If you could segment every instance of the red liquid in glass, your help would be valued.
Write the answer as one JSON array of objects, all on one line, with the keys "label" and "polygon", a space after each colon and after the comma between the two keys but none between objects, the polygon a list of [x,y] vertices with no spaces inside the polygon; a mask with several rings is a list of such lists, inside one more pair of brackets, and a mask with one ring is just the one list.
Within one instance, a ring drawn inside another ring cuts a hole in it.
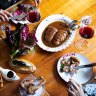
[{"label": "red liquid in glass", "polygon": [[92,38],[94,35],[94,30],[90,27],[83,27],[81,28],[80,28],[79,32],[82,37],[88,39]]},{"label": "red liquid in glass", "polygon": [[36,11],[32,11],[31,13],[30,11],[27,17],[28,21],[33,23],[39,21],[40,19],[40,13]]}]

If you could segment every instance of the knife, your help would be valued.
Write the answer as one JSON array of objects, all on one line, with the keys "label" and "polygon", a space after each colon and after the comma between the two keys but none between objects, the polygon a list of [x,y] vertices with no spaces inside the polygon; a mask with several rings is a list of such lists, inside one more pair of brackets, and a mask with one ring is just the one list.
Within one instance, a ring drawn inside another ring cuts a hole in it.
[{"label": "knife", "polygon": [[25,17],[27,15],[25,14],[21,15],[16,15],[18,16],[9,17],[10,20],[14,20],[19,19],[19,20]]},{"label": "knife", "polygon": [[76,68],[77,70],[81,68],[87,68],[96,66],[96,63],[92,63],[90,64],[78,66],[76,66]]}]

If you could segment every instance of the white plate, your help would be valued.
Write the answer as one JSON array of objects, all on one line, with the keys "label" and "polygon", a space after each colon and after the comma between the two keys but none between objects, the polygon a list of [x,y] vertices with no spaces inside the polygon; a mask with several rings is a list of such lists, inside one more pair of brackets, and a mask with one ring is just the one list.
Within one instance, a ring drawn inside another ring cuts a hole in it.
[{"label": "white plate", "polygon": [[[12,20],[13,23],[17,24],[18,23],[25,24],[29,24],[31,23],[27,20],[19,20],[21,21],[17,20]],[[15,7],[12,12],[11,11],[11,15],[12,13],[13,12],[19,7]],[[28,5],[33,6],[29,4],[22,4],[27,7]]]},{"label": "white plate", "polygon": [[64,22],[68,24],[73,21],[72,20],[72,19],[66,16],[59,14],[56,14],[49,16],[42,21],[37,28],[36,33],[36,37],[38,41],[37,43],[39,46],[40,47],[44,50],[52,52],[55,52],[60,51],[64,49],[70,45],[74,39],[76,34],[76,32],[71,30],[70,29],[71,34],[68,40],[67,40],[61,45],[57,47],[51,48],[53,47],[49,47],[45,45],[44,44],[42,40],[42,34],[46,27],[50,24],[56,21],[60,21]]},{"label": "white plate", "polygon": [[[67,54],[61,57],[58,62],[57,65],[57,69],[58,73],[63,80],[67,82],[68,82],[71,77],[69,73],[64,72],[60,72],[61,61],[63,58],[67,59],[71,57],[72,56],[76,57],[80,62],[79,66],[80,65],[84,65],[92,63],[84,56],[80,54],[74,53],[70,53],[68,54]],[[78,83],[83,84],[87,83],[91,78],[92,80],[93,74],[93,70],[90,66],[90,68],[83,68],[76,71],[78,72],[74,74],[72,78],[74,80]]]}]

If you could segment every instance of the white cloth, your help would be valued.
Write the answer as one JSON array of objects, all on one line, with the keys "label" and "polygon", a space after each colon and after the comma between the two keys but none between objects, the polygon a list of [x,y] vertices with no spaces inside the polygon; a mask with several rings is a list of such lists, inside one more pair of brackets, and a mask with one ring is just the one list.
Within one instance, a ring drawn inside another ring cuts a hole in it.
[{"label": "white cloth", "polygon": [[96,83],[90,83],[92,84],[87,84],[83,87],[85,92],[85,95],[83,96],[96,96]]}]

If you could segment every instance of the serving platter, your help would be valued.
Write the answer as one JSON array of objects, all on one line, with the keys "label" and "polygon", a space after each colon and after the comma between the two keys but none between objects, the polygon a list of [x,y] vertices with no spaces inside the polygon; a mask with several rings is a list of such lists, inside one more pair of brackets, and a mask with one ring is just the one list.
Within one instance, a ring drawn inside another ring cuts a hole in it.
[{"label": "serving platter", "polygon": [[77,73],[73,73],[75,74],[71,77],[70,73],[62,72],[60,72],[60,68],[62,59],[67,59],[71,57],[75,57],[79,60],[80,64],[78,65],[84,65],[92,63],[88,60],[89,59],[84,56],[84,55],[76,53],[69,53],[67,54],[66,54],[60,58],[57,64],[57,71],[59,75],[64,81],[68,82],[70,78],[71,78],[78,83],[83,84],[87,83],[88,81],[92,79],[93,75],[93,69],[91,67],[87,68],[84,68],[77,70]]},{"label": "serving platter", "polygon": [[68,41],[67,39],[64,43],[57,47],[49,47],[44,44],[42,40],[42,34],[46,27],[50,24],[57,21],[61,21],[67,24],[71,23],[72,21],[72,19],[66,16],[59,14],[55,14],[51,15],[47,17],[41,22],[37,28],[36,33],[37,34],[35,34],[38,41],[37,43],[39,47],[43,49],[44,50],[51,52],[57,52],[62,50],[66,48],[71,44],[75,37],[76,33],[76,31],[74,30],[70,30],[70,34],[71,33],[68,39]]}]

